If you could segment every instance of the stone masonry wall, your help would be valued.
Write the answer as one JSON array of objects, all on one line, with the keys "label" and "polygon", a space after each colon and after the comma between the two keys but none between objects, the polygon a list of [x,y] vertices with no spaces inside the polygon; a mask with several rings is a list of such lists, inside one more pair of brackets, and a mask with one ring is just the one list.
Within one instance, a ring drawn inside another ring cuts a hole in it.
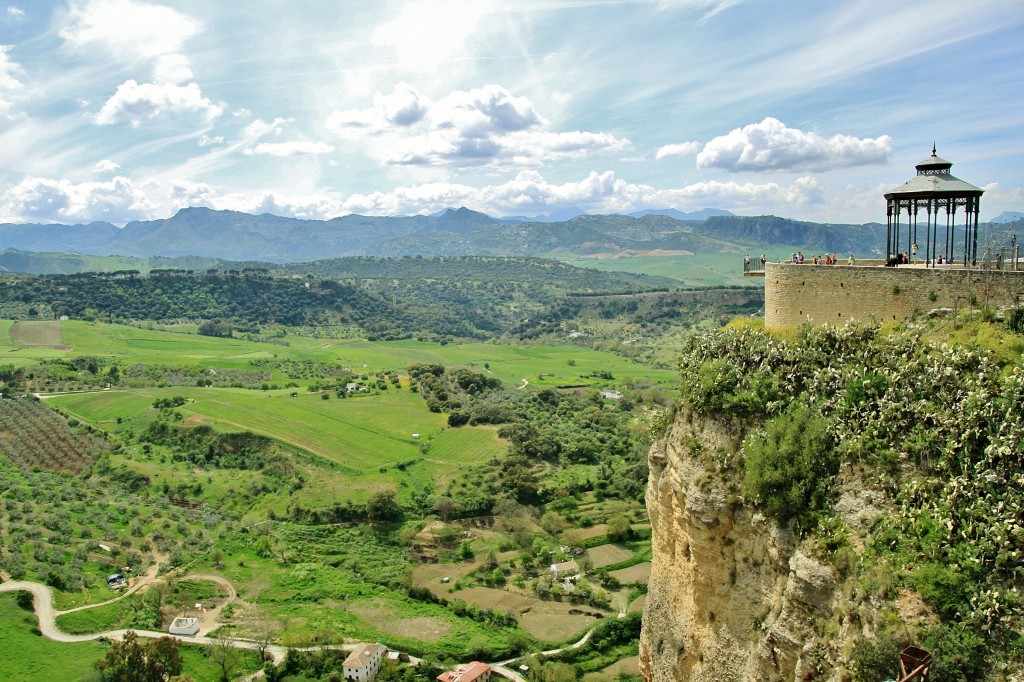
[{"label": "stone masonry wall", "polygon": [[977,306],[985,305],[993,307],[1008,306],[1024,299],[1024,271],[1013,272],[973,269],[951,266],[927,269],[921,266],[902,266],[898,267],[794,264],[788,263],[767,263],[765,270],[765,322],[767,327],[798,325],[806,321],[842,325],[851,320],[903,320],[915,314],[939,308],[966,308],[974,297]]}]

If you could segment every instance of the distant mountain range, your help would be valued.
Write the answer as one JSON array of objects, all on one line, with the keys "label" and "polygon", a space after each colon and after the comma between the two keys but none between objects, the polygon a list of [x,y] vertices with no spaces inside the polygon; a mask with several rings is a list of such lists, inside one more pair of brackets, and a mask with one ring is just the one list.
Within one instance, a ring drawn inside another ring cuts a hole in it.
[{"label": "distant mountain range", "polygon": [[991,220],[992,223],[999,223],[997,224],[1017,222],[1024,220],[1024,212],[1003,212]]},{"label": "distant mountain range", "polygon": [[[808,252],[854,252],[862,257],[881,255],[885,242],[885,226],[877,223],[854,225],[811,223],[773,216],[739,216],[713,208],[686,214],[675,209],[647,210],[630,215],[588,215],[571,208],[572,218],[557,220],[498,219],[465,208],[451,209],[429,216],[375,217],[352,215],[326,220],[310,220],[187,207],[168,219],[131,222],[122,228],[103,222],[80,225],[0,224],[0,248],[28,252],[76,253],[91,256],[128,256],[142,258],[200,257],[243,262],[290,263],[351,256],[397,257],[410,255],[437,256],[609,256],[667,252],[717,253],[749,251],[753,254],[772,247],[798,248]],[[0,266],[12,268],[0,259]]]}]

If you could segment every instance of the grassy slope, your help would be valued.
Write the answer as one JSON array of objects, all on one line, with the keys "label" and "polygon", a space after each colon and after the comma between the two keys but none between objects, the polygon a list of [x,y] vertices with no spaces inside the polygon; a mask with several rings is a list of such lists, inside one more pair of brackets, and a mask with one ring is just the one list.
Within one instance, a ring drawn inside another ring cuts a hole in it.
[{"label": "grassy slope", "polygon": [[[642,255],[604,259],[584,258],[558,253],[559,259],[574,266],[606,271],[623,271],[635,273],[669,277],[680,280],[688,287],[717,286],[761,286],[764,282],[759,278],[744,278],[743,273],[743,253],[714,253],[688,256],[680,255]],[[788,258],[791,252],[776,247],[765,251],[770,260],[775,261]],[[760,257],[760,253],[751,253],[752,260]]]},{"label": "grassy slope", "polygon": [[[440,345],[436,343],[413,341],[379,342],[287,337],[288,346],[283,346],[143,329],[120,325],[67,321],[62,323],[65,344],[73,348],[69,351],[23,348],[5,354],[5,361],[34,362],[41,358],[87,356],[111,356],[128,363],[191,365],[216,368],[249,368],[251,360],[274,358],[342,363],[357,372],[400,371],[412,363],[437,363],[450,366],[473,365],[482,370],[485,363],[489,364],[489,372],[509,385],[517,385],[525,378],[535,385],[582,384],[595,383],[585,376],[600,371],[611,371],[617,379],[626,376],[650,378],[673,387],[678,379],[674,371],[651,368],[614,354],[582,347],[518,346],[476,343]],[[281,373],[275,373],[271,381],[288,381]],[[4,337],[0,325],[0,342],[10,337]]]},{"label": "grassy slope", "polygon": [[37,682],[41,680],[75,680],[91,670],[93,662],[101,657],[105,647],[98,642],[79,643],[71,644],[53,642],[34,632],[37,624],[34,614],[17,606],[15,593],[0,594],[0,678],[8,682]]}]

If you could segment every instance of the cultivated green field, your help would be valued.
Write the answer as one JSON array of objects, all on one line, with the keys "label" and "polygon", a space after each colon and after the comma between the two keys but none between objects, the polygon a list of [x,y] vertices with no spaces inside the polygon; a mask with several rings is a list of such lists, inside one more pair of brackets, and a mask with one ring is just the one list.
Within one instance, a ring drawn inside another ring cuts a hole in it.
[{"label": "cultivated green field", "polygon": [[8,332],[12,342],[17,345],[30,346],[63,348],[63,332],[60,321],[19,321],[10,326]]},{"label": "cultivated green field", "polygon": [[[469,365],[483,371],[486,364],[490,373],[513,387],[525,380],[539,386],[576,385],[612,386],[625,378],[646,378],[673,389],[678,379],[673,370],[653,368],[609,352],[582,347],[540,346],[517,346],[485,343],[445,344],[410,340],[382,342],[312,338],[292,336],[286,337],[288,346],[144,329],[122,325],[76,321],[60,322],[67,351],[28,347],[11,342],[11,347],[0,360],[9,363],[25,364],[47,358],[94,356],[112,357],[126,363],[200,366],[214,368],[252,368],[251,362],[276,358],[341,363],[356,372],[401,371],[413,363],[434,363],[450,366]],[[612,372],[614,380],[600,380],[589,376],[599,372]],[[0,342],[11,338],[2,334],[12,323],[0,320]],[[288,379],[276,371],[269,380],[282,382]]]},{"label": "cultivated green field", "polygon": [[[419,395],[395,388],[376,395],[324,400],[321,395],[302,392],[292,398],[290,390],[258,391],[235,389],[173,387],[81,393],[49,397],[48,401],[77,418],[115,433],[145,424],[156,416],[153,400],[178,395],[190,401],[178,409],[186,424],[206,423],[223,432],[247,430],[267,436],[332,463],[330,476],[319,476],[315,491],[329,500],[344,489],[352,499],[364,498],[368,491],[396,476],[388,470],[402,462],[405,474],[420,482],[456,476],[463,467],[479,464],[501,455],[506,447],[496,437],[492,428],[466,426],[456,431],[446,427],[446,416],[428,411]],[[132,467],[149,474],[146,468],[133,463]]]}]

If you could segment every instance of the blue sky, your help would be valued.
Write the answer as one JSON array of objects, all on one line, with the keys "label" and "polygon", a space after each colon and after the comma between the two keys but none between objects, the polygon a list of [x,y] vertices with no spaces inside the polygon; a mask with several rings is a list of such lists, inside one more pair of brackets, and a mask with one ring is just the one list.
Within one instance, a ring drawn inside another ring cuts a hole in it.
[{"label": "blue sky", "polygon": [[983,188],[982,219],[1024,208],[1024,7],[1020,0],[987,1],[619,0],[253,0],[243,3],[184,0],[78,0],[55,2],[19,0],[0,8],[0,222],[116,223],[168,216],[187,205],[310,218],[425,213],[462,205],[494,215],[537,215],[574,205],[593,214],[671,207],[687,212],[713,206],[745,215],[773,214],[814,221],[854,223],[884,220],[884,192],[909,179],[934,142],[959,177]]}]

